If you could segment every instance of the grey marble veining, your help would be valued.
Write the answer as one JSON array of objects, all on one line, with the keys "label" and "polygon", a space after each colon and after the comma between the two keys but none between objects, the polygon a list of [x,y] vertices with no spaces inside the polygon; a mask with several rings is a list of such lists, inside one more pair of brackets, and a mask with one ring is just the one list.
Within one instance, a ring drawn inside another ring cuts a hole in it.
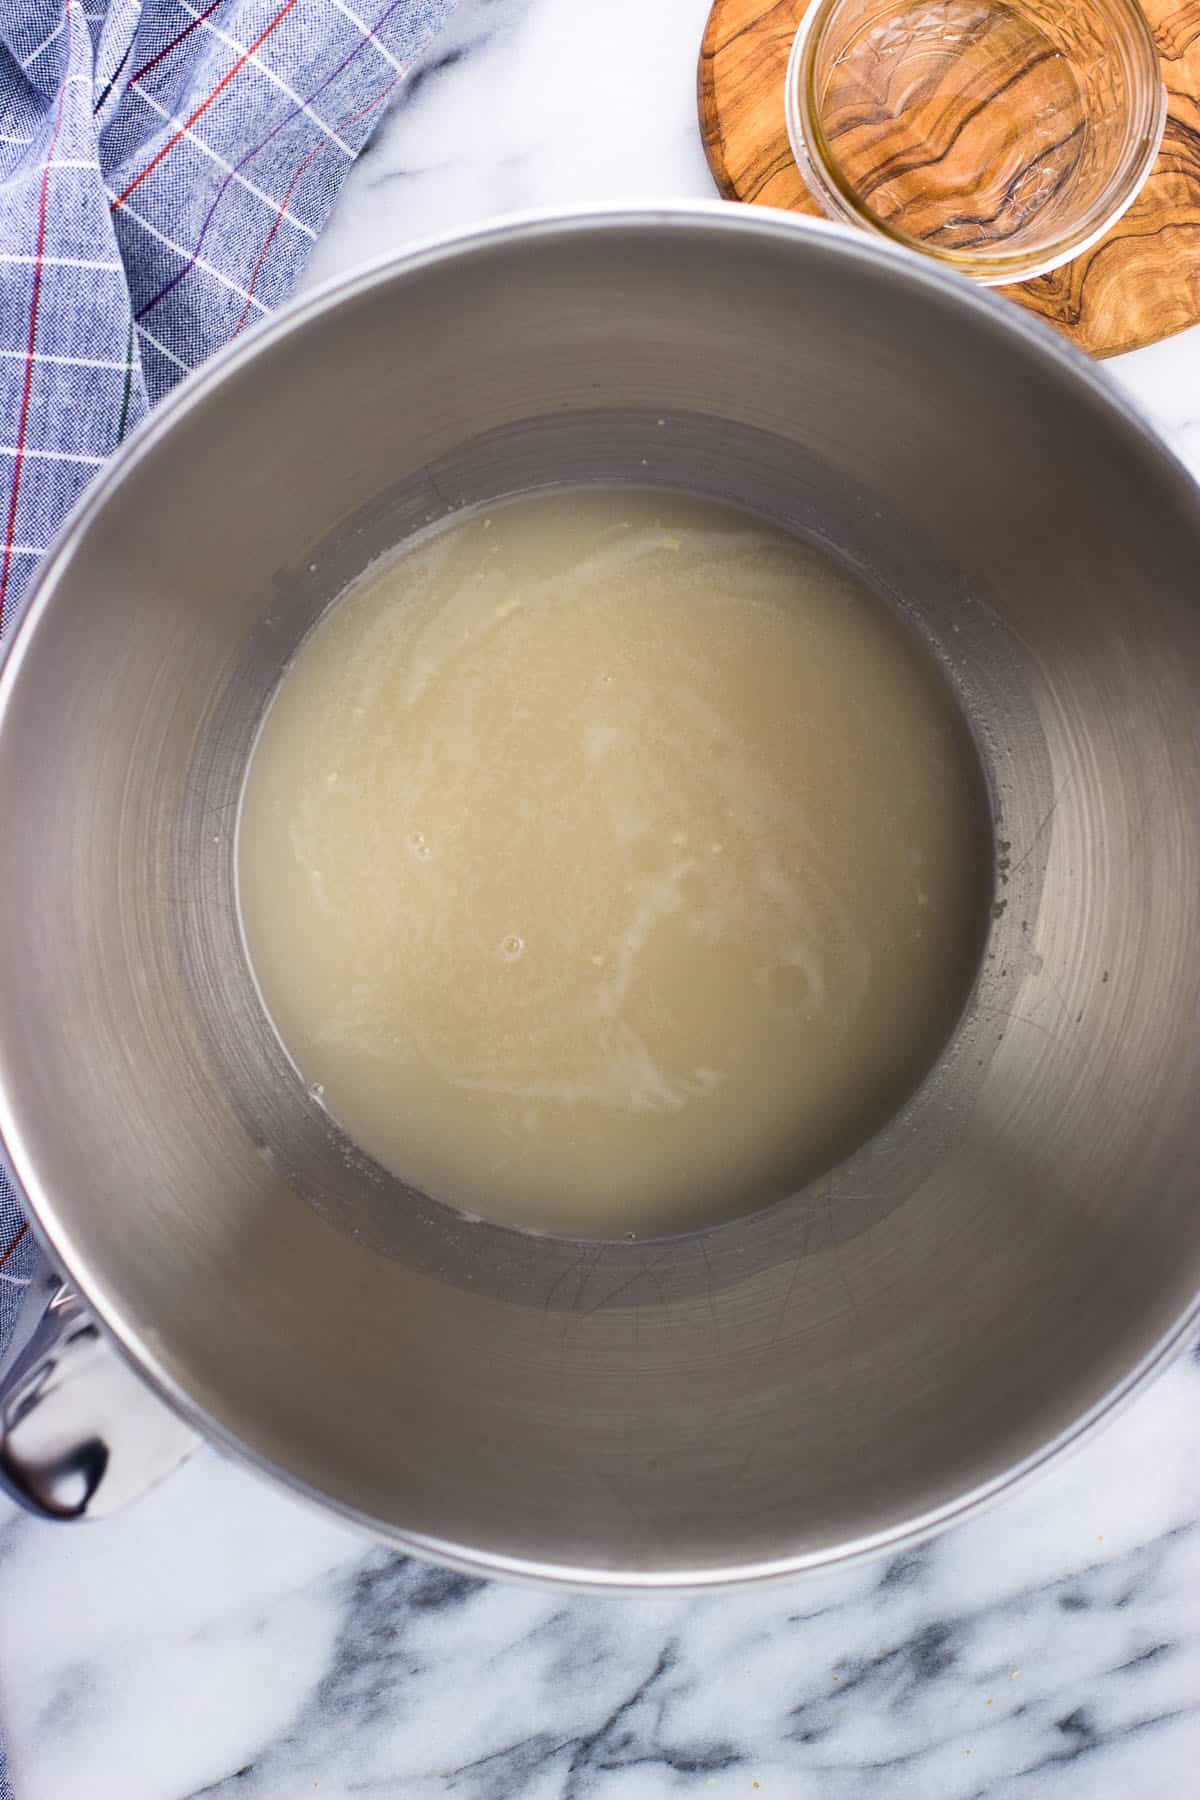
[{"label": "grey marble veining", "polygon": [[[903,1556],[783,1587],[716,1597],[598,1599],[481,1583],[395,1555],[207,1452],[137,1508],[103,1526],[54,1530],[0,1511],[0,1709],[18,1800],[351,1800],[663,1800],[678,1794],[721,1800],[1185,1800],[1200,1787],[1200,1357],[1184,1357],[1077,1453],[969,1524]],[[708,0],[465,0],[353,176],[307,273],[310,284],[430,233],[533,205],[712,193],[695,129],[694,65]],[[1200,331],[1124,359],[1113,370],[1200,468]]]},{"label": "grey marble veining", "polygon": [[68,1532],[9,1517],[0,1533],[0,1669],[19,1800],[179,1800],[203,1794],[234,1800],[462,1795],[465,1800],[655,1800],[674,1793],[823,1800],[994,1799],[1181,1800],[1200,1761],[1200,1362],[1185,1357],[1076,1454],[975,1521],[901,1556],[770,1589],[704,1598],[594,1598],[482,1583],[380,1548],[208,1453],[139,1507],[108,1525]]}]

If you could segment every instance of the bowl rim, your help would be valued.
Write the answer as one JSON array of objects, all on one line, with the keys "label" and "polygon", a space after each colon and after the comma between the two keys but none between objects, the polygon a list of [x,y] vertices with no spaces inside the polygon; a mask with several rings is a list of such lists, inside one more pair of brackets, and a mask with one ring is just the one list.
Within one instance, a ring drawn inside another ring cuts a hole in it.
[{"label": "bowl rim", "polygon": [[[1111,377],[1036,317],[930,259],[847,225],[800,216],[779,209],[708,200],[677,203],[635,202],[517,211],[448,233],[426,235],[401,251],[382,254],[295,297],[259,326],[225,346],[178,384],[137,427],[71,509],[16,610],[0,661],[0,733],[31,640],[61,578],[84,544],[93,519],[173,426],[258,356],[282,344],[343,304],[413,274],[513,240],[538,242],[583,231],[682,230],[752,233],[780,243],[829,243],[839,254],[859,259],[978,316],[983,327],[1022,344],[1036,361],[1067,372],[1118,420],[1167,481],[1188,497],[1200,527],[1200,484],[1164,436]],[[808,1573],[838,1569],[907,1549],[982,1511],[1086,1440],[1163,1369],[1200,1325],[1200,1289],[1153,1346],[1083,1414],[1006,1471],[911,1519],[823,1549],[740,1563],[662,1572],[553,1563],[476,1548],[403,1529],[340,1501],[254,1450],[210,1416],[165,1367],[149,1334],[124,1316],[120,1301],[76,1249],[34,1164],[6,1094],[0,1086],[0,1161],[28,1215],[32,1236],[81,1297],[121,1359],[208,1443],[326,1513],[419,1557],[469,1574],[591,1593],[646,1592],[702,1593],[776,1583]]]},{"label": "bowl rim", "polygon": [[811,0],[794,34],[784,79],[785,123],[793,157],[815,199],[834,220],[852,223],[986,285],[1019,284],[1042,276],[1085,254],[1112,230],[1137,199],[1154,168],[1161,150],[1168,110],[1168,92],[1154,33],[1138,0],[1107,0],[1108,6],[1122,14],[1139,54],[1145,58],[1146,90],[1129,108],[1125,124],[1134,128],[1113,203],[1076,227],[1022,250],[942,249],[909,236],[874,211],[858,194],[826,136],[812,90],[816,59],[823,38],[843,0]]}]

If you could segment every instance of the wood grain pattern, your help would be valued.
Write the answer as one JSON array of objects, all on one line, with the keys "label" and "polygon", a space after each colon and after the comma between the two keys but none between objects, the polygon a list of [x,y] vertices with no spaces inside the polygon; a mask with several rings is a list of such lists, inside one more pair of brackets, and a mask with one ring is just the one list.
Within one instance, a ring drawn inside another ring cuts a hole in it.
[{"label": "wood grain pattern", "polygon": [[[1200,0],[1142,0],[1160,51],[1168,94],[1168,117],[1160,156],[1140,196],[1104,239],[1072,262],[1032,281],[1000,290],[1045,319],[1091,355],[1106,356],[1140,347],[1200,321]],[[809,0],[715,0],[705,32],[699,67],[699,105],[705,152],[721,192],[728,198],[820,216],[820,208],[806,188],[791,153],[784,119],[783,86],[792,40]]]}]

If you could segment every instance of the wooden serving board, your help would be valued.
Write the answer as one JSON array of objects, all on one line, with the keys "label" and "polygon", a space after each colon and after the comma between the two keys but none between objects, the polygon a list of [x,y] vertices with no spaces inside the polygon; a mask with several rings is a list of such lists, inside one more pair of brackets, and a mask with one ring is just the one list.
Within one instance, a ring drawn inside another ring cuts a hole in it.
[{"label": "wooden serving board", "polygon": [[[1142,0],[1156,37],[1168,92],[1168,113],[1162,149],[1143,191],[1113,229],[1091,249],[1049,274],[1000,290],[1035,312],[1092,355],[1106,356],[1144,346],[1200,321],[1200,0]],[[784,82],[791,43],[809,0],[715,0],[706,26],[699,67],[699,106],[706,156],[725,197],[819,216],[821,209],[804,184],[790,148],[784,116]]]}]

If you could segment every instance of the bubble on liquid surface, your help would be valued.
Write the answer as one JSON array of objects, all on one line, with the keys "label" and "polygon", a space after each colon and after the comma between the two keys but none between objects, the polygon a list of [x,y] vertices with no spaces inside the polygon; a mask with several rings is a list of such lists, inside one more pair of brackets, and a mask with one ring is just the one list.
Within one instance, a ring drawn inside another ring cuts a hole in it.
[{"label": "bubble on liquid surface", "polygon": [[502,939],[500,947],[503,958],[510,962],[518,960],[524,954],[525,946],[523,938],[517,934],[511,932]]},{"label": "bubble on liquid surface", "polygon": [[412,831],[407,835],[406,843],[411,852],[421,860],[428,860],[432,853],[431,849],[424,834],[419,831]]}]

